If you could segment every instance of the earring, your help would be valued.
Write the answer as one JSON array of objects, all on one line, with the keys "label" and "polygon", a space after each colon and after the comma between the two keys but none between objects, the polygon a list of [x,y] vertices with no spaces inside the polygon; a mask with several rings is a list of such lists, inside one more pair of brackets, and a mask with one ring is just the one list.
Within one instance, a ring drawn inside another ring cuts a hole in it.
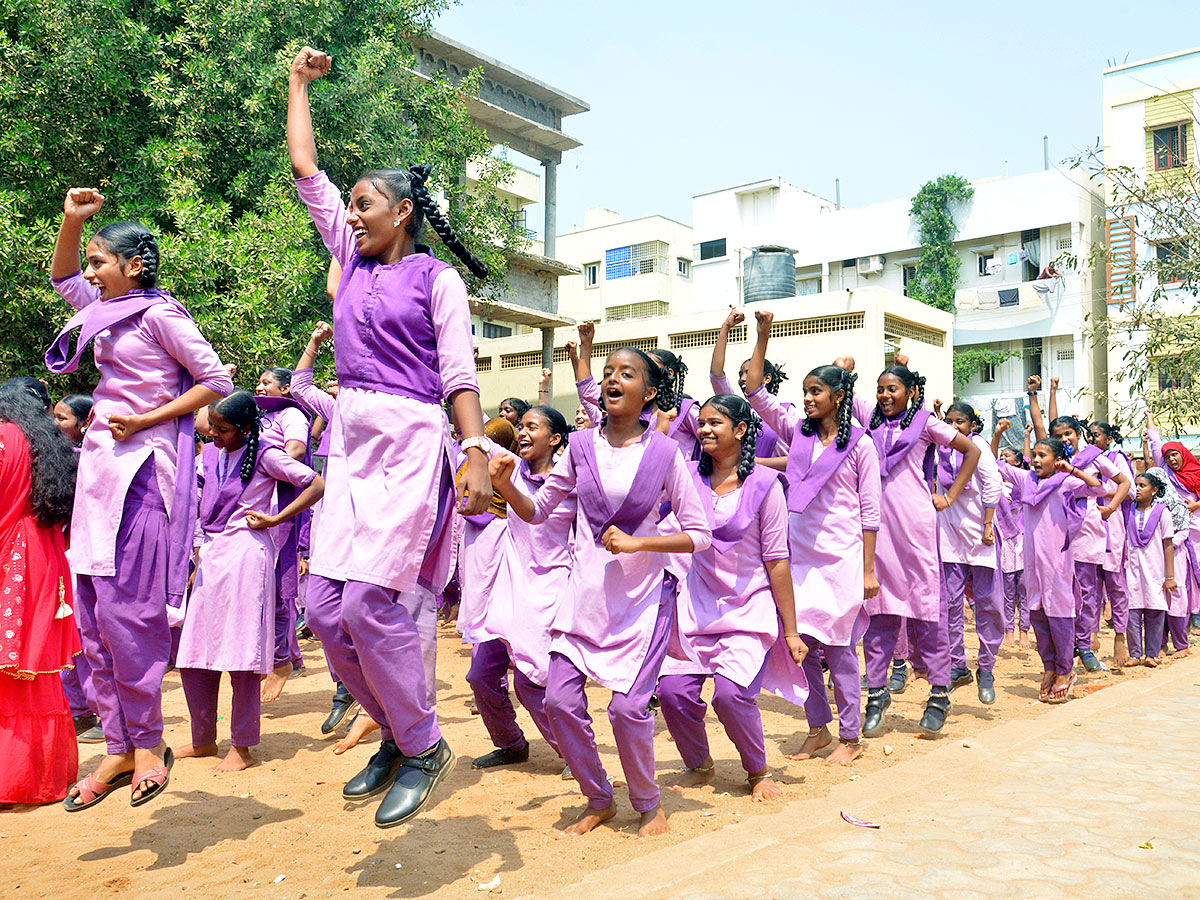
[{"label": "earring", "polygon": [[393,227],[399,227],[401,223],[401,219],[398,219],[394,221],[394,223]]}]

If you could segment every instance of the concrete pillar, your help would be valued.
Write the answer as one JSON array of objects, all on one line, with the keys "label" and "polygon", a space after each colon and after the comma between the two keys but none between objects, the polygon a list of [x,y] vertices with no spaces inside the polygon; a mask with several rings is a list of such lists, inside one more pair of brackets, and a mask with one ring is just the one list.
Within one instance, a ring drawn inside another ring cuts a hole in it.
[{"label": "concrete pillar", "polygon": [[555,258],[555,238],[557,226],[556,217],[557,195],[557,162],[545,159],[542,163],[545,171],[544,182],[544,224],[543,233],[544,255],[549,258]]},{"label": "concrete pillar", "polygon": [[[544,327],[541,329],[542,339],[542,367],[553,371],[554,365],[554,347],[555,329],[552,327]],[[552,375],[548,388],[549,401],[553,403],[553,394],[554,388]]]}]

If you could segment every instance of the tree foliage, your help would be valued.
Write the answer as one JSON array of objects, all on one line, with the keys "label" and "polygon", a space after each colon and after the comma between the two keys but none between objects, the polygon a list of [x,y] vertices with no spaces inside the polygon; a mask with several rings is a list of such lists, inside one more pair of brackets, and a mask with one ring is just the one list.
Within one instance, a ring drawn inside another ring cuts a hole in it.
[{"label": "tree foliage", "polygon": [[957,175],[943,175],[924,184],[912,200],[909,214],[916,222],[921,249],[921,255],[916,266],[915,280],[909,283],[909,296],[941,310],[953,311],[955,294],[961,262],[952,246],[959,229],[954,217],[957,209],[973,198],[973,188],[967,180]]},{"label": "tree foliage", "polygon": [[953,376],[956,387],[961,388],[980,375],[981,370],[986,366],[997,366],[1012,358],[1020,356],[1019,350],[998,350],[979,345],[969,345],[953,349]]},{"label": "tree foliage", "polygon": [[[1102,148],[1097,144],[1071,160],[1071,166],[1086,172],[1091,179],[1104,182],[1110,199],[1109,218],[1133,218],[1135,234],[1141,243],[1150,245],[1150,253],[1137,253],[1131,279],[1135,289],[1133,301],[1109,305],[1108,315],[1090,323],[1090,339],[1106,348],[1109,361],[1109,386],[1100,386],[1097,393],[1109,402],[1109,419],[1129,429],[1141,429],[1146,409],[1151,411],[1159,423],[1173,431],[1192,430],[1200,423],[1200,314],[1196,299],[1200,291],[1200,181],[1194,164],[1147,175],[1128,166],[1105,166]],[[1089,260],[1105,263],[1108,250],[1103,244],[1088,248]],[[1188,128],[1189,137],[1195,133],[1195,121]]]},{"label": "tree foliage", "polygon": [[[466,102],[477,76],[458,85],[443,76],[419,76],[408,40],[424,31],[446,0],[36,0],[0,0],[0,249],[8,268],[0,288],[6,326],[0,338],[0,373],[43,373],[40,355],[69,312],[49,288],[49,262],[65,193],[72,186],[98,186],[108,199],[90,228],[120,219],[140,219],[160,235],[163,285],[183,300],[224,361],[238,363],[240,381],[253,380],[264,365],[294,363],[315,320],[331,316],[324,288],[328,258],[293,187],[285,142],[288,65],[301,45],[310,44],[332,54],[335,68],[310,90],[321,165],[345,192],[363,169],[426,162],[435,167],[431,186],[442,190],[462,239],[496,273],[489,285],[471,284],[476,293],[495,292],[503,282],[507,251],[523,245],[494,189],[511,177],[511,166],[493,156],[491,141],[467,119]],[[55,383],[57,389],[89,389],[96,376],[90,366]],[[468,194],[460,177],[470,159],[479,163],[478,187]],[[458,261],[435,244],[440,257]]]}]

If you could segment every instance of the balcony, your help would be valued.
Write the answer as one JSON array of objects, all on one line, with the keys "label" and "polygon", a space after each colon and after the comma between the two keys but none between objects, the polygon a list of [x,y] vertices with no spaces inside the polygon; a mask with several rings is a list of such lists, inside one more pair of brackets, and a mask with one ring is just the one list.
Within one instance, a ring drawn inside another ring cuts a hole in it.
[{"label": "balcony", "polygon": [[1074,275],[1023,282],[971,287],[957,290],[955,297],[955,307],[957,312],[1015,309],[1023,310],[1044,308],[1049,304],[1063,299],[1069,288],[1068,281],[1074,281],[1075,294],[1078,294],[1078,279]]},{"label": "balcony", "polygon": [[971,344],[1039,337],[1055,334],[1076,334],[1083,326],[1085,314],[1090,308],[1090,303],[1084,302],[1081,277],[1073,272],[1058,278],[1019,282],[980,284],[957,290],[955,298],[955,344]]}]

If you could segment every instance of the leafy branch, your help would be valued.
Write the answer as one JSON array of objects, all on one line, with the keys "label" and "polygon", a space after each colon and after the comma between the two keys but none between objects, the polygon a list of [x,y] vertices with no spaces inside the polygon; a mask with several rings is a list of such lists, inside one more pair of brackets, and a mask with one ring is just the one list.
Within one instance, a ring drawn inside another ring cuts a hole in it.
[{"label": "leafy branch", "polygon": [[955,294],[961,262],[952,245],[959,230],[953,213],[973,197],[973,188],[965,178],[957,175],[943,175],[925,184],[912,199],[909,215],[915,220],[922,252],[916,266],[915,279],[908,284],[910,296],[938,309],[953,311]]}]

